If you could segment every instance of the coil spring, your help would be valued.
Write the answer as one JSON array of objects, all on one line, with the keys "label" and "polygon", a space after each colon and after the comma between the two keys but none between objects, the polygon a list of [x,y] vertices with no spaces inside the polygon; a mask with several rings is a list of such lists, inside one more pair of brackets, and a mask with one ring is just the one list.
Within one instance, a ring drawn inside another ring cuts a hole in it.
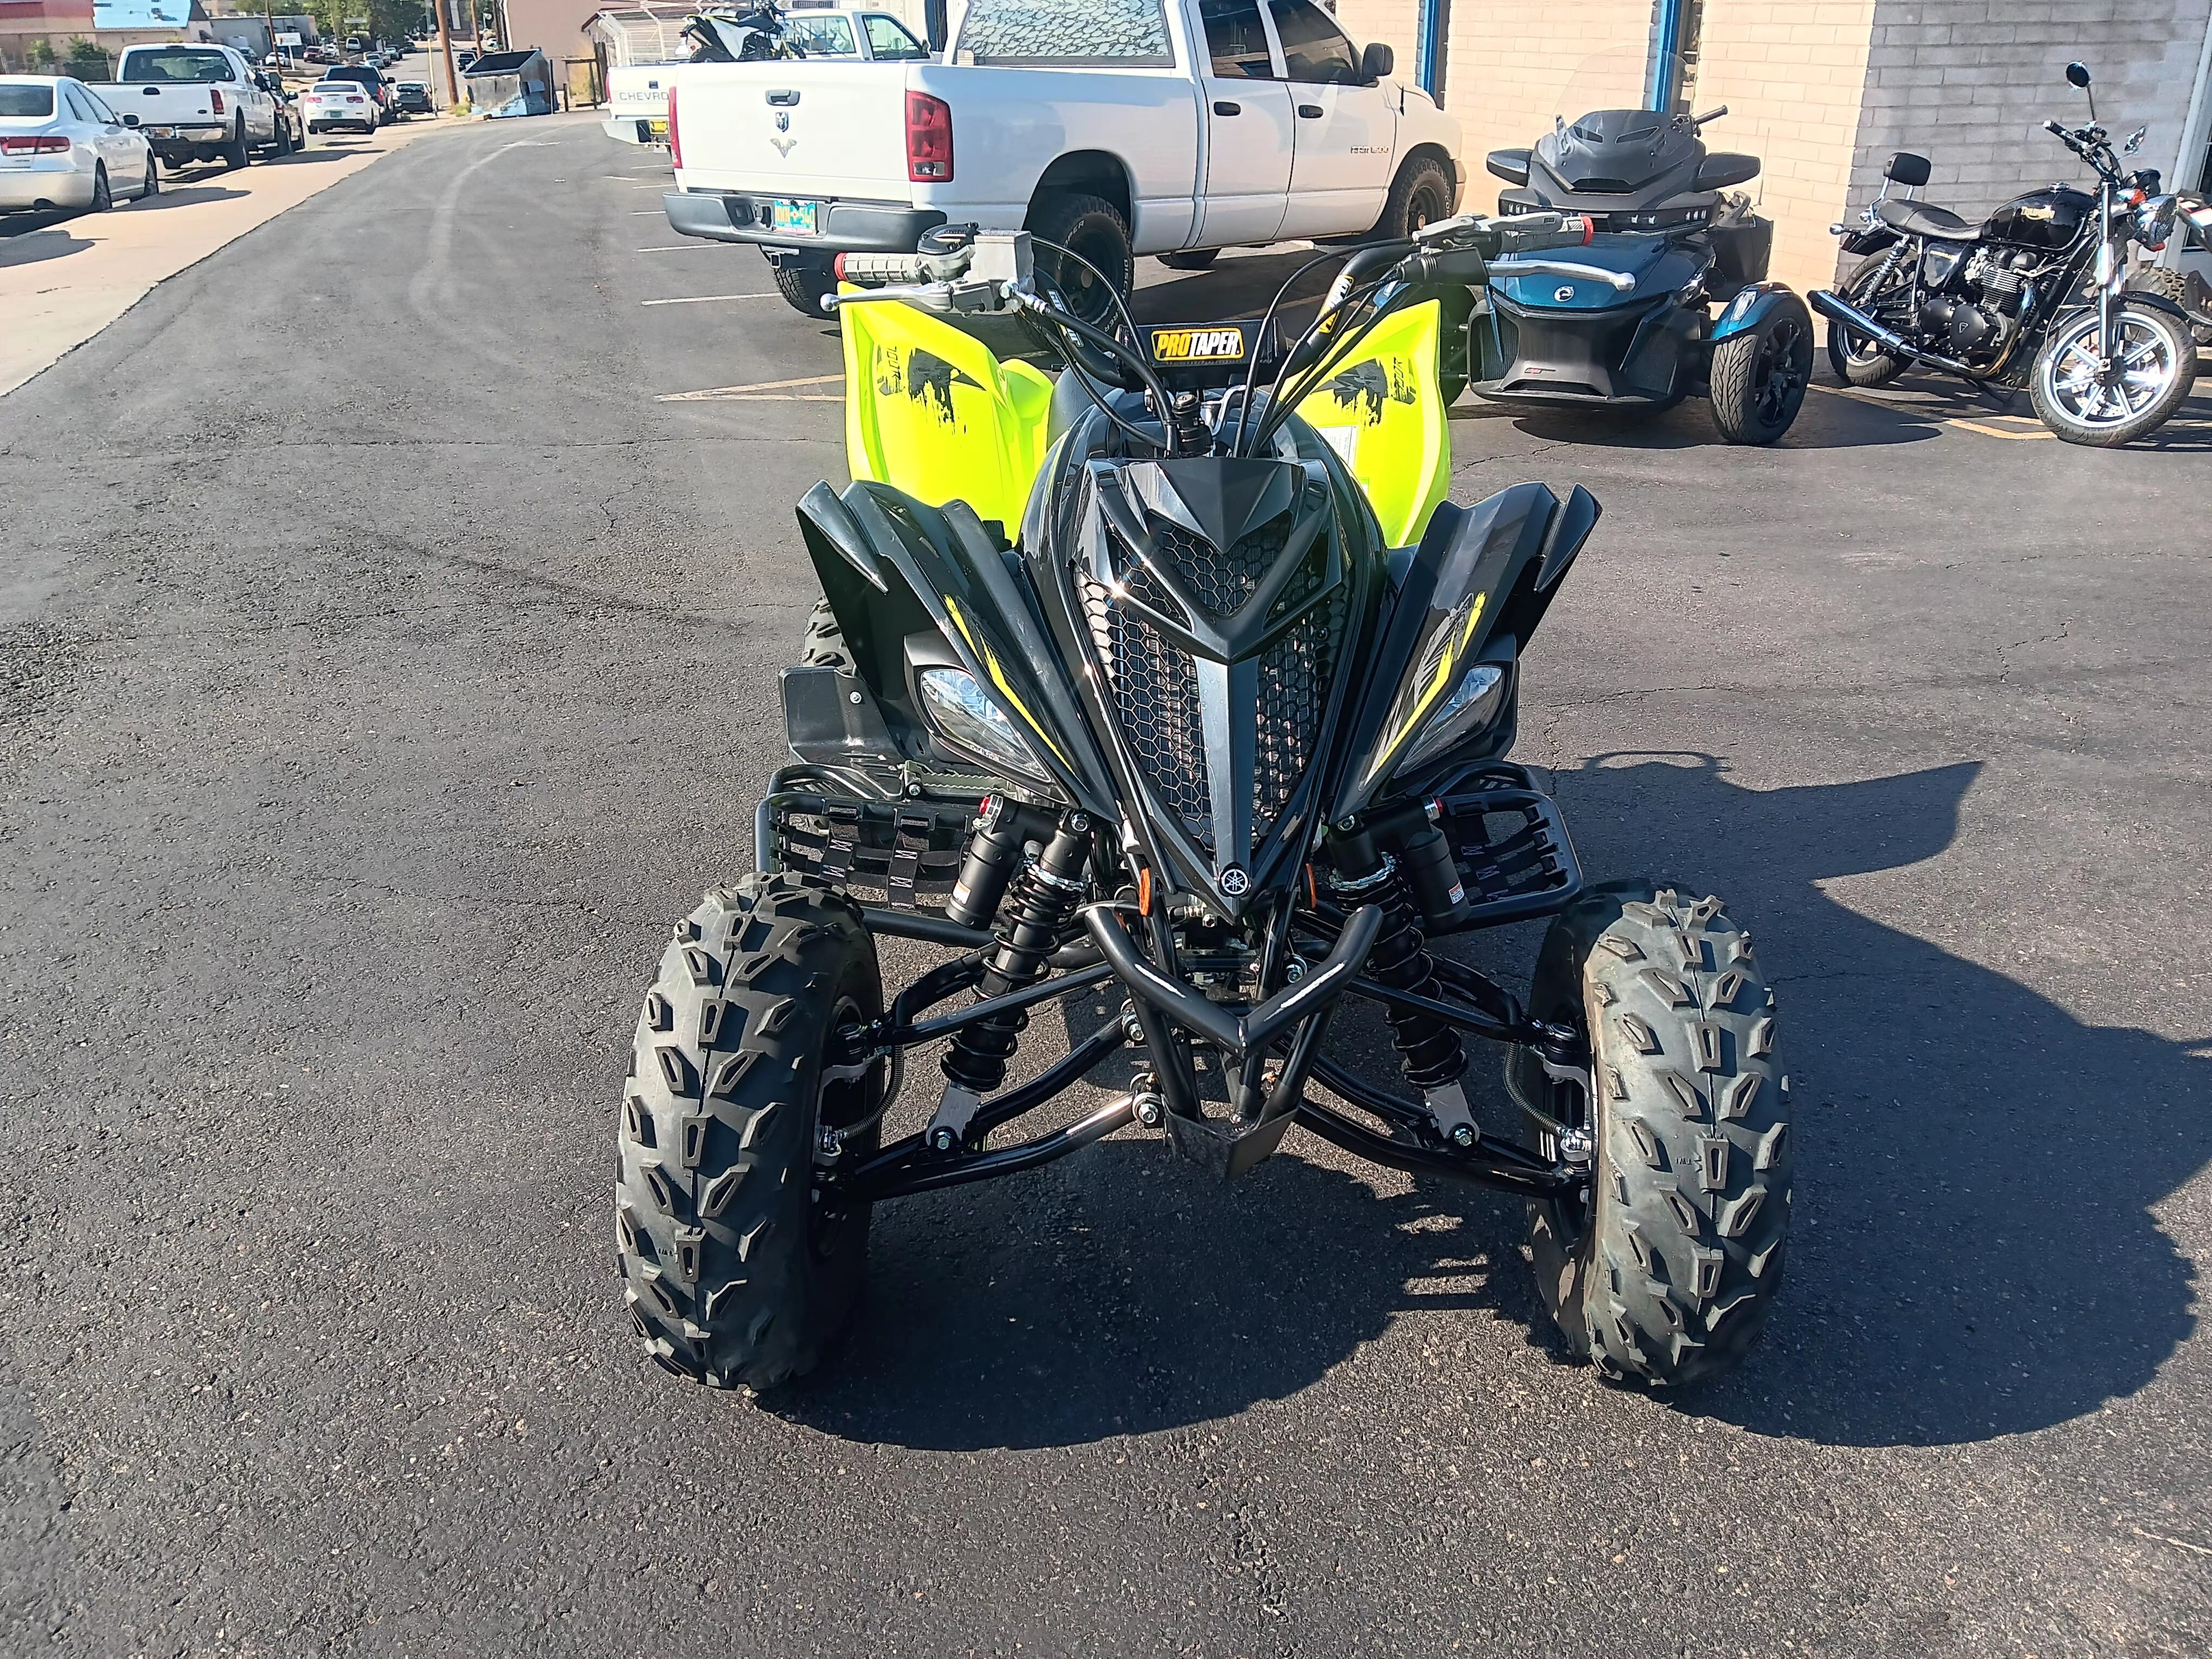
[{"label": "coil spring", "polygon": [[[1073,860],[1078,869],[1087,847],[1077,836],[1063,829],[1039,861],[1023,869],[1002,907],[994,934],[998,945],[988,958],[978,993],[986,999],[1027,988],[1040,978],[1085,890],[1083,881],[1051,866],[1068,860],[1063,849],[1073,841]],[[1018,1009],[968,1025],[954,1034],[939,1065],[950,1081],[981,1097],[1000,1086],[1027,1021],[1027,1011]]]},{"label": "coil spring", "polygon": [[[1369,957],[1369,972],[1375,980],[1392,989],[1435,996],[1435,963],[1427,951],[1419,912],[1401,869],[1393,863],[1385,879],[1362,899],[1384,908],[1384,927]],[[1387,1015],[1402,1071],[1409,1083],[1424,1091],[1459,1080],[1467,1063],[1457,1029],[1429,1015],[1393,1009]]]}]

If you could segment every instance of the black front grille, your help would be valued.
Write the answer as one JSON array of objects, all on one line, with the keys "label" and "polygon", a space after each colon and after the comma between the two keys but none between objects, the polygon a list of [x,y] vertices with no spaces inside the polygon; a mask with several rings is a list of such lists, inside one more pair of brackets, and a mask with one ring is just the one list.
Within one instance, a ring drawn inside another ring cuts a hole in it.
[{"label": "black front grille", "polygon": [[[1117,604],[1107,586],[1086,575],[1078,577],[1085,615],[1109,684],[1118,720],[1146,781],[1163,806],[1180,817],[1192,839],[1210,854],[1217,851],[1195,668],[1189,655],[1166,640],[1148,621]],[[1349,605],[1348,590],[1342,583],[1259,659],[1252,830],[1263,837],[1286,808],[1316,744],[1340,656]],[[1155,518],[1149,528],[1175,579],[1206,610],[1227,617],[1249,603],[1284,550],[1293,521],[1287,513],[1243,538],[1224,555],[1212,555],[1200,538]],[[1285,616],[1319,592],[1329,580],[1329,539],[1322,534],[1269,612]],[[1130,596],[1175,617],[1182,612],[1143,572],[1127,550],[1116,544]]]},{"label": "black front grille", "polygon": [[1165,808],[1182,818],[1188,833],[1211,852],[1212,832],[1198,690],[1192,658],[1164,640],[1150,623],[1115,605],[1106,586],[1085,576],[1079,580],[1094,643],[1106,668],[1121,730],[1146,780]]}]

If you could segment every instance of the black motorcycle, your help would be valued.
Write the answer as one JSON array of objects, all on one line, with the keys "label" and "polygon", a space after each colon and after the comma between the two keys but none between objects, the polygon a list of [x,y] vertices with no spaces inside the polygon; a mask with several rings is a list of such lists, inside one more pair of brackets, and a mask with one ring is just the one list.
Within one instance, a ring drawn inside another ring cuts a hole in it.
[{"label": "black motorcycle", "polygon": [[804,58],[804,48],[788,33],[781,9],[772,0],[763,0],[763,4],[695,15],[685,21],[680,34],[692,47],[688,61],[695,63],[736,63]]},{"label": "black motorcycle", "polygon": [[[2196,346],[2188,314],[2167,296],[2128,289],[2130,247],[2162,248],[2176,228],[2176,198],[2161,192],[2156,171],[2122,172],[2119,159],[2138,149],[2146,131],[2139,127],[2118,152],[2095,116],[2092,94],[2089,124],[2069,129],[2053,120],[2044,125],[2097,174],[2094,192],[2059,183],[2016,197],[1978,226],[1925,202],[1889,196],[1892,183],[1909,191],[1924,186],[1931,171],[1926,158],[1902,151],[1890,158],[1882,191],[1855,228],[1834,227],[1846,252],[1866,256],[1838,291],[1814,291],[1810,302],[1831,320],[1827,350],[1837,374],[1856,386],[1881,386],[1918,362],[2008,393],[2027,385],[2038,416],[2063,441],[2101,447],[2124,444],[2157,429],[2186,398],[2196,380]],[[2090,72],[2078,62],[2066,70],[2071,83],[2087,92]]]},{"label": "black motorcycle", "polygon": [[[1557,804],[1510,759],[1523,655],[1599,516],[1592,497],[1522,483],[1466,509],[1443,501],[1394,550],[1372,506],[1397,467],[1449,477],[1435,348],[1437,286],[1482,283],[1491,259],[1583,242],[1587,227],[1554,214],[1425,227],[1280,349],[1268,320],[1105,330],[1073,315],[1035,271],[1028,234],[933,232],[923,254],[844,256],[843,292],[854,484],[809,489],[798,516],[827,602],[782,690],[793,754],[757,811],[757,871],[714,887],[675,928],[638,1024],[618,1132],[618,1255],[635,1329],[665,1369],[714,1386],[768,1389],[816,1364],[859,1299],[872,1205],[1024,1171],[1135,1125],[1223,1177],[1266,1160],[1294,1124],[1379,1164],[1498,1188],[1527,1200],[1539,1291],[1570,1349],[1617,1378],[1686,1384],[1732,1365],[1764,1325],[1782,1269],[1792,1161],[1772,995],[1750,939],[1716,898],[1648,882],[1586,884]],[[1526,997],[1428,946],[1435,937],[1550,916]],[[1348,998],[1381,1011],[1403,1081],[1389,1085],[1328,1051],[1330,1021]],[[1478,1122],[1466,1082],[1468,1037],[1500,1043],[1517,1121],[1503,1133]],[[1062,1097],[1125,1047],[1137,1053],[1124,1087],[1024,1140],[1000,1132]],[[1016,318],[1064,368],[1055,384],[938,317]],[[924,1127],[883,1143],[909,1054],[941,1045]],[[1031,1014],[1069,1007],[1069,1049],[1024,1076],[1013,1062]],[[890,939],[911,976],[885,1000],[877,942]],[[1204,1273],[1205,1262],[1159,1258],[1146,1271]],[[915,941],[949,953],[915,973]]]}]

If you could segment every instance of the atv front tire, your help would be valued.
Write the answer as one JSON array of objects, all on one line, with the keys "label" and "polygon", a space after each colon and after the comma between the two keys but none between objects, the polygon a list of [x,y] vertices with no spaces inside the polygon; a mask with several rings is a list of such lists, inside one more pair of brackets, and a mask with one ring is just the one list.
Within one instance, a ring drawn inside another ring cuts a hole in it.
[{"label": "atv front tire", "polygon": [[[757,873],[711,890],[674,932],[637,1026],[619,1123],[617,1239],[626,1304],[649,1354],[667,1370],[714,1386],[765,1390],[814,1368],[846,1323],[864,1284],[868,1209],[838,1200],[834,1186],[817,1178],[820,1130],[871,1118],[881,1077],[823,1085],[823,1054],[837,1029],[880,1016],[881,985],[874,944],[851,903],[817,878]],[[874,1127],[848,1139],[843,1157],[862,1157],[878,1139]]]},{"label": "atv front tire", "polygon": [[842,634],[842,629],[826,597],[817,601],[809,617],[802,641],[799,665],[807,667],[827,666],[849,672],[854,672],[855,663]]},{"label": "atv front tire", "polygon": [[[1711,1380],[1740,1362],[1765,1328],[1781,1277],[1791,1199],[1787,1085],[1775,1054],[1775,1006],[1745,934],[1711,897],[1696,902],[1644,883],[1617,883],[1590,890],[1553,922],[1539,956],[1529,1004],[1536,1017],[1585,1025],[1591,1036],[1595,1099],[1589,1200],[1531,1204],[1528,1240],[1540,1293],[1572,1352],[1613,1379],[1677,1387]],[[1522,1102],[1577,1102],[1579,1089],[1553,1086],[1529,1050],[1514,1049],[1508,1061],[1510,1090]]]}]

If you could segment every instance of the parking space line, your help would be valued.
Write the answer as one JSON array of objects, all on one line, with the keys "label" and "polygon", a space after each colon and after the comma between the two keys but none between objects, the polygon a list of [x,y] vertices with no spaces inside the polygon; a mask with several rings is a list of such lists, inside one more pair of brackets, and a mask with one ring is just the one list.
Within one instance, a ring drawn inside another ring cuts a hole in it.
[{"label": "parking space line", "polygon": [[801,401],[842,402],[843,394],[803,394],[789,392],[789,388],[842,383],[842,374],[743,385],[670,394],[659,394],[657,402],[728,400]]},{"label": "parking space line", "polygon": [[2034,430],[2013,431],[1962,416],[1944,416],[1926,406],[1880,396],[1856,388],[1832,386],[1814,383],[1808,389],[1856,401],[1897,414],[1929,420],[1996,438],[2017,441],[2053,440],[2056,434],[2035,423],[2034,416],[1993,414],[1988,419],[2019,421],[2034,425]]},{"label": "parking space line", "polygon": [[681,245],[659,246],[637,248],[635,252],[641,254],[683,251],[694,251],[700,248],[718,246],[721,244],[706,240],[701,240]]},{"label": "parking space line", "polygon": [[[1960,417],[1950,417],[1946,420],[1948,424],[1997,438],[2016,441],[2053,440],[2057,435],[2047,429],[2014,431],[2004,429]],[[2027,419],[2018,416],[2003,418]]]},{"label": "parking space line", "polygon": [[733,301],[754,300],[781,297],[780,294],[772,291],[764,293],[720,295],[654,299],[640,301],[642,306],[651,307]]}]

